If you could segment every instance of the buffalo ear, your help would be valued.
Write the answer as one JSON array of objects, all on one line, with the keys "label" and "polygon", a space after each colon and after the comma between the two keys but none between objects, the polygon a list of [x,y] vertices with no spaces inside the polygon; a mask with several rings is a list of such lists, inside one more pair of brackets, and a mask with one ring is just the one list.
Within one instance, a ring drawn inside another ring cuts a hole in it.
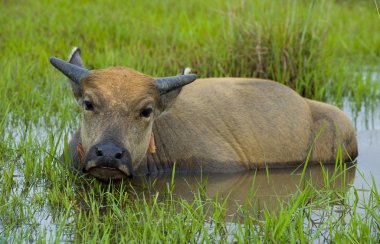
[{"label": "buffalo ear", "polygon": [[191,74],[191,68],[187,67],[183,69],[183,71],[178,75],[173,77],[169,77],[157,78],[155,80],[156,87],[160,90],[160,106],[162,111],[166,110],[167,109],[172,105],[176,98],[178,96],[182,89],[182,87],[196,80],[196,74]]},{"label": "buffalo ear", "polygon": [[174,102],[177,96],[178,96],[182,89],[182,87],[180,87],[176,89],[164,94],[160,95],[160,110],[163,111],[167,110]]},{"label": "buffalo ear", "polygon": [[[75,46],[72,50],[68,59],[68,62],[77,66],[84,68],[83,62],[81,56],[81,52],[80,48],[76,47]],[[77,102],[81,104],[82,100],[82,91],[79,83],[69,79],[71,85],[72,91]]]},{"label": "buffalo ear", "polygon": [[81,56],[81,52],[80,48],[76,47],[75,46],[72,50],[68,60],[69,63],[76,65],[82,68],[84,68],[83,63]]}]

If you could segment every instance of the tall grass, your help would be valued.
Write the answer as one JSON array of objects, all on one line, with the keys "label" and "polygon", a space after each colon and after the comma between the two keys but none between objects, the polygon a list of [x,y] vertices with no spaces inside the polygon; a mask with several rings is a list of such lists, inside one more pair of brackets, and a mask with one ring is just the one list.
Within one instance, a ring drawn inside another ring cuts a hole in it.
[{"label": "tall grass", "polygon": [[[111,2],[96,1],[76,3],[65,1],[34,1],[26,7],[22,1],[3,3],[0,12],[1,39],[0,46],[2,57],[0,64],[2,87],[6,86],[10,92],[1,97],[8,98],[18,93],[18,103],[22,98],[31,107],[43,107],[47,95],[53,91],[60,92],[65,85],[58,81],[63,79],[48,64],[47,59],[51,54],[64,58],[73,46],[80,46],[87,65],[91,68],[100,68],[115,65],[128,66],[155,76],[175,74],[185,66],[191,66],[201,77],[218,76],[236,76],[269,78],[289,85],[305,96],[321,100],[326,99],[330,89],[338,90],[338,97],[357,94],[356,81],[352,76],[352,69],[362,70],[361,65],[377,65],[380,49],[380,40],[378,18],[374,4],[369,1],[354,2],[316,1],[194,1],[190,3],[173,1],[142,1],[138,4],[116,0]],[[54,95],[51,112],[56,112],[61,102],[54,97],[64,97],[61,93]],[[371,89],[365,92],[379,94]],[[40,92],[43,97],[33,95]]]}]

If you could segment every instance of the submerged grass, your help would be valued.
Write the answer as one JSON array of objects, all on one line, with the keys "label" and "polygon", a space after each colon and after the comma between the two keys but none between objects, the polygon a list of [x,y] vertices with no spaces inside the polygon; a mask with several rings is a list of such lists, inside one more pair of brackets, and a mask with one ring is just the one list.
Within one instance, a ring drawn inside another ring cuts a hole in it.
[{"label": "submerged grass", "polygon": [[[357,105],[358,112],[363,104],[368,108],[376,108],[379,97],[378,67],[380,52],[380,33],[379,16],[372,1],[199,1],[141,1],[139,2],[113,1],[1,1],[0,7],[0,242],[26,242],[59,241],[90,242],[158,242],[165,240],[179,242],[259,242],[311,242],[315,241],[338,242],[380,242],[379,230],[380,196],[375,182],[370,182],[365,190],[346,186],[345,170],[338,159],[336,173],[332,175],[323,170],[323,187],[317,187],[304,170],[298,189],[284,201],[280,196],[274,210],[267,206],[256,197],[253,183],[250,198],[236,206],[233,200],[221,195],[208,195],[205,181],[193,192],[191,200],[171,194],[176,184],[174,177],[162,191],[141,191],[129,183],[106,185],[75,174],[57,159],[67,146],[68,138],[78,124],[79,113],[70,95],[68,84],[48,63],[48,56],[66,57],[72,46],[81,46],[86,64],[92,69],[116,65],[128,66],[154,76],[177,74],[184,66],[191,66],[201,77],[218,76],[255,76],[273,79],[288,85],[304,96],[341,104],[346,96]],[[342,187],[333,187],[338,174],[344,175]],[[236,211],[232,214],[229,210],[232,204]],[[268,183],[272,173],[268,170]]]}]

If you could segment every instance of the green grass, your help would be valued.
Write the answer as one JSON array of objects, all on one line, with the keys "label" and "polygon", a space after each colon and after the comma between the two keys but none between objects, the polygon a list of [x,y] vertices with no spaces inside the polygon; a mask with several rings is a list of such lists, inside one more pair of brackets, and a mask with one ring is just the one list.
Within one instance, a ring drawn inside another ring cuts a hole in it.
[{"label": "green grass", "polygon": [[[178,182],[172,181],[159,192],[138,189],[128,184],[107,185],[74,174],[68,167],[57,159],[67,146],[68,137],[77,127],[80,116],[65,79],[48,64],[48,57],[52,55],[65,59],[73,46],[81,46],[84,59],[89,68],[102,68],[115,65],[127,66],[154,76],[176,75],[184,66],[191,66],[200,77],[221,76],[263,77],[273,79],[288,85],[304,96],[341,105],[344,99],[351,100],[357,113],[363,105],[369,110],[376,108],[379,101],[380,83],[363,74],[379,73],[380,41],[380,21],[375,1],[215,1],[119,1],[19,1],[0,2],[0,242],[32,242],[74,240],[78,242],[135,242],[171,240],[175,242],[211,242],[236,240],[240,242],[273,241],[311,242],[315,240],[340,242],[379,243],[379,214],[380,198],[375,182],[370,182],[365,190],[345,185],[334,187],[335,175],[324,173],[323,184],[317,187],[304,170],[299,187],[284,199],[279,197],[274,208],[269,207],[255,195],[254,181],[250,198],[238,206],[227,196],[207,194],[208,185],[202,181],[190,200],[171,193]],[[336,174],[342,174],[344,180],[346,169],[337,169]],[[269,181],[274,173],[268,169]],[[230,212],[231,207],[237,211]]]}]

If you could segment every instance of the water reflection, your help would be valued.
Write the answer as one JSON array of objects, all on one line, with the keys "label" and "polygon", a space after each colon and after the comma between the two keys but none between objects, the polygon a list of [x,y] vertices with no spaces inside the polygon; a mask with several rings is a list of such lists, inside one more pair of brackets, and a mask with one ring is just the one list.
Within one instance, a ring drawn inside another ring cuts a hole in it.
[{"label": "water reflection", "polygon": [[164,193],[171,189],[172,196],[183,198],[190,201],[194,200],[194,196],[201,187],[207,197],[212,198],[216,196],[220,198],[228,198],[230,208],[229,210],[230,214],[234,212],[235,203],[242,204],[248,200],[259,208],[265,207],[274,211],[280,202],[284,202],[299,189],[303,188],[305,184],[310,183],[317,189],[321,189],[328,184],[335,189],[345,190],[354,182],[356,167],[352,164],[346,164],[339,168],[334,165],[326,165],[322,166],[318,165],[308,166],[303,174],[303,168],[296,169],[279,169],[261,170],[232,174],[185,175],[176,175],[173,182],[171,176],[165,176],[135,179],[133,184],[138,191],[148,193],[153,196],[156,192]]},{"label": "water reflection", "polygon": [[373,179],[378,185],[380,181],[380,129],[376,130],[359,131],[357,136],[358,138],[359,147],[358,168],[358,174],[360,174],[360,177],[356,177],[354,184],[357,188],[362,188],[367,189],[375,183],[371,181]]},{"label": "water reflection", "polygon": [[373,185],[372,178],[373,176],[374,181],[378,183],[380,182],[380,108],[375,104],[372,106],[366,106],[362,104],[359,109],[355,109],[355,107],[347,98],[343,104],[343,110],[352,120],[355,126],[357,133],[359,152],[357,168],[358,174],[354,182],[354,187],[368,189]]}]

